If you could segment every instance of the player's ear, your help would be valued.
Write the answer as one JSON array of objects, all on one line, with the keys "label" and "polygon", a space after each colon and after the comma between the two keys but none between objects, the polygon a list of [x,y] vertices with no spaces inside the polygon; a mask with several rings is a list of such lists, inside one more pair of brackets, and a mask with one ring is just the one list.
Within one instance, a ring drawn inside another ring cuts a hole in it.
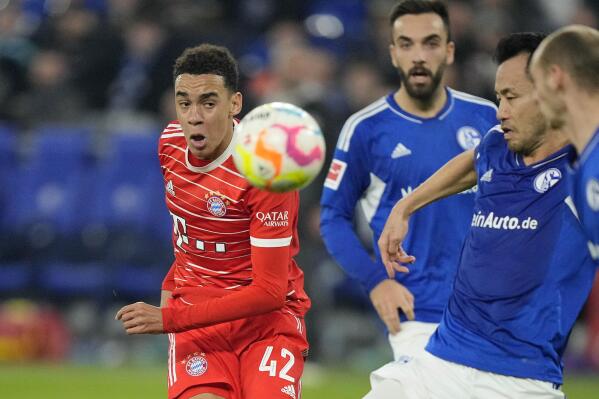
[{"label": "player's ear", "polygon": [[241,112],[243,100],[242,95],[240,92],[236,92],[231,96],[231,100],[230,116],[233,116],[232,117],[237,115]]},{"label": "player's ear", "polygon": [[553,64],[548,67],[547,74],[548,75],[547,82],[548,86],[554,91],[563,90],[566,78],[567,78],[564,70],[557,65]]},{"label": "player's ear", "polygon": [[395,55],[395,45],[392,43],[390,43],[389,46],[389,52],[392,64],[395,68],[398,68],[399,64],[400,63],[396,62]]},{"label": "player's ear", "polygon": [[448,65],[452,65],[454,61],[455,48],[455,44],[452,40],[447,43],[446,56],[446,64]]}]

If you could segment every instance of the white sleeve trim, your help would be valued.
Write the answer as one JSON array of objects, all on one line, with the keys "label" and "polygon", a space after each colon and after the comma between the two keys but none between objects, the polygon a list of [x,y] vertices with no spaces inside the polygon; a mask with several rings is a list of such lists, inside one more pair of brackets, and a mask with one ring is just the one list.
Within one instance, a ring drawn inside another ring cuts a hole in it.
[{"label": "white sleeve trim", "polygon": [[289,246],[293,237],[291,236],[283,238],[269,239],[265,239],[257,238],[250,236],[250,242],[252,246],[261,247],[282,247]]}]

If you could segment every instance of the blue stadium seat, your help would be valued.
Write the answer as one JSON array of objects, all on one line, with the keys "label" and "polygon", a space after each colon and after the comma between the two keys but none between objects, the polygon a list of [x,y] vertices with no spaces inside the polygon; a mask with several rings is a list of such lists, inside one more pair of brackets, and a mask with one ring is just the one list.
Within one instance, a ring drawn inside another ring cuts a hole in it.
[{"label": "blue stadium seat", "polygon": [[38,223],[47,224],[52,231],[63,233],[73,233],[81,227],[81,215],[85,214],[86,204],[82,202],[82,194],[90,186],[89,175],[89,168],[91,149],[90,133],[81,129],[71,129],[46,128],[40,130],[34,137],[28,161],[16,171],[18,187],[11,192],[8,213],[12,226],[17,229],[27,229]]},{"label": "blue stadium seat", "polygon": [[27,295],[33,280],[33,270],[31,264],[24,262],[16,262],[14,263],[0,263],[0,296],[15,295],[24,296],[22,295]]},{"label": "blue stadium seat", "polygon": [[47,127],[41,129],[34,134],[27,159],[14,170],[5,200],[5,213],[4,230],[11,242],[9,248],[21,248],[20,255],[31,259],[50,256],[49,250],[58,257],[62,256],[68,246],[72,244],[72,237],[77,236],[86,219],[87,207],[84,194],[88,192],[93,183],[90,179],[91,147],[90,133],[84,129]]},{"label": "blue stadium seat", "polygon": [[160,300],[161,283],[168,270],[170,265],[148,267],[145,265],[121,264],[116,266],[113,270],[109,284],[113,291],[116,298],[129,301],[144,300],[156,303]]},{"label": "blue stadium seat", "polygon": [[56,261],[42,265],[38,278],[37,285],[41,288],[44,295],[52,299],[80,298],[110,299],[110,293],[107,287],[108,273],[106,266],[103,264],[94,262],[86,263],[76,263]]},{"label": "blue stadium seat", "polygon": [[7,201],[12,191],[9,187],[13,186],[14,172],[17,166],[17,151],[18,151],[16,134],[14,130],[7,126],[0,124],[0,210],[0,233],[6,229]]},{"label": "blue stadium seat", "polygon": [[[90,202],[90,225],[95,229],[108,232],[108,247],[104,249],[108,261],[115,262],[136,262],[156,261],[156,256],[164,251],[161,241],[166,236],[165,231],[170,231],[168,215],[163,204],[164,191],[157,154],[157,135],[121,134],[112,135],[108,156],[99,162],[94,180],[96,184]],[[162,236],[158,236],[157,232],[162,232]]]}]

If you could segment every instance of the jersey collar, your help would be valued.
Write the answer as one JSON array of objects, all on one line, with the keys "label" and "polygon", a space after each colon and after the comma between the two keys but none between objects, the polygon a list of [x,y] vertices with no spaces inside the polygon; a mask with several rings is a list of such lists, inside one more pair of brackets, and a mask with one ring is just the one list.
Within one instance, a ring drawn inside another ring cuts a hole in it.
[{"label": "jersey collar", "polygon": [[393,112],[404,119],[414,123],[420,124],[435,120],[442,120],[446,117],[453,107],[454,103],[454,97],[451,91],[447,87],[443,87],[446,93],[446,102],[436,115],[432,117],[428,118],[421,117],[406,111],[402,108],[397,103],[394,98],[395,92],[391,92],[386,98],[386,100],[390,107]]},{"label": "jersey collar", "polygon": [[224,163],[231,155],[233,151],[235,145],[237,141],[237,128],[238,122],[234,119],[234,125],[233,134],[231,140],[229,144],[225,150],[221,155],[211,162],[204,166],[195,166],[190,163],[189,158],[189,148],[190,147],[186,146],[185,151],[185,159],[186,167],[191,171],[197,173],[206,173],[211,171],[215,169]]}]

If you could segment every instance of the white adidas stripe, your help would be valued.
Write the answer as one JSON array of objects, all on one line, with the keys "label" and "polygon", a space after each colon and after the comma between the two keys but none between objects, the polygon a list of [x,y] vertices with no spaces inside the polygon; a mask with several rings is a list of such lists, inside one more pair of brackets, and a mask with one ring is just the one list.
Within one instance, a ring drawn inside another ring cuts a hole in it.
[{"label": "white adidas stripe", "polygon": [[354,133],[356,126],[363,120],[389,107],[384,96],[383,97],[360,111],[359,111],[353,115],[347,120],[342,129],[338,141],[337,148],[344,151],[348,151],[351,139]]}]

